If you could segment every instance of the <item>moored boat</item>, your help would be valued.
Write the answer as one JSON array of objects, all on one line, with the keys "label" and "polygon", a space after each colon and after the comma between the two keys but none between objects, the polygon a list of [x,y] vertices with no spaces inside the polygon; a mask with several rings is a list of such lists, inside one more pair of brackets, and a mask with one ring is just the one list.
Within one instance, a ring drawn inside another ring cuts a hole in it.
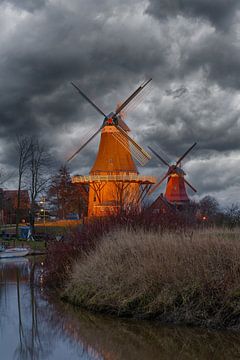
[{"label": "moored boat", "polygon": [[19,247],[12,248],[8,248],[0,247],[0,259],[3,258],[21,257],[25,256],[29,253],[29,249],[25,248],[17,248]]}]

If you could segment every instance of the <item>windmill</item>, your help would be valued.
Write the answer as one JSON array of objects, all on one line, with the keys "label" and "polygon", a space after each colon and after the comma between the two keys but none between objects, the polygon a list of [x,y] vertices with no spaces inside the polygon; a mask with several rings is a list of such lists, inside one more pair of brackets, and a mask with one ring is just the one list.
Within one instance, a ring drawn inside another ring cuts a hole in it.
[{"label": "windmill", "polygon": [[145,195],[155,181],[154,177],[144,177],[139,175],[137,168],[133,160],[134,157],[143,167],[151,157],[129,134],[130,130],[123,119],[122,113],[139,95],[152,79],[150,79],[138,87],[121,105],[117,106],[117,110],[106,115],[75,83],[71,83],[83,98],[94,107],[97,112],[103,116],[103,121],[101,125],[94,129],[92,133],[80,144],[80,146],[68,160],[70,161],[81,151],[101,132],[101,137],[97,156],[94,164],[90,172],[89,176],[73,176],[72,181],[79,184],[89,184],[88,216],[104,216],[117,211],[121,208],[134,205],[138,206]]},{"label": "windmill", "polygon": [[168,167],[168,170],[158,183],[156,184],[149,190],[148,195],[151,195],[167,178],[167,184],[165,193],[165,197],[168,202],[178,205],[182,205],[189,202],[189,198],[187,194],[186,188],[185,184],[189,187],[195,192],[197,191],[185,178],[186,173],[182,170],[181,163],[183,160],[196,145],[196,143],[194,143],[176,162],[175,164],[171,165],[165,160],[153,149],[149,145],[148,147],[151,151],[162,163]]}]

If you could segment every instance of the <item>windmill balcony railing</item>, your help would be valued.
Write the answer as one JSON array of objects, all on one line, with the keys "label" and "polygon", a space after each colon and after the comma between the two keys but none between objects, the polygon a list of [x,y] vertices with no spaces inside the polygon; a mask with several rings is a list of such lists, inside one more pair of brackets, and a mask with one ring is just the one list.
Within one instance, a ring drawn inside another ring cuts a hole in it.
[{"label": "windmill balcony railing", "polygon": [[151,176],[141,176],[133,174],[120,174],[118,175],[94,175],[82,176],[78,175],[72,177],[72,182],[75,183],[82,183],[101,182],[105,181],[108,182],[129,182],[147,184],[152,184],[156,183],[156,178]]}]

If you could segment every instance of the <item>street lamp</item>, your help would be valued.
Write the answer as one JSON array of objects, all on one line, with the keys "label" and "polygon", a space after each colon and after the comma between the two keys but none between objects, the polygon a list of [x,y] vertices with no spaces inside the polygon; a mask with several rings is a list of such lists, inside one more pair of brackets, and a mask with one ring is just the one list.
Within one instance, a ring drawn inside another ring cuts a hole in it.
[{"label": "street lamp", "polygon": [[40,209],[40,213],[44,214],[43,215],[44,227],[44,233],[46,233],[46,218],[45,213],[46,215],[45,204],[46,200],[45,197],[42,197],[40,201],[39,200],[39,204],[40,204],[42,208]]}]

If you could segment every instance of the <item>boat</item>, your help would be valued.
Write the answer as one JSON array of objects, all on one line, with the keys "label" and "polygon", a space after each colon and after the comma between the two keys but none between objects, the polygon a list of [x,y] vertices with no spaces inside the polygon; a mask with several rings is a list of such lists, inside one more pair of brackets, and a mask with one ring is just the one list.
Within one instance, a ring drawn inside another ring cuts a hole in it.
[{"label": "boat", "polygon": [[29,249],[25,248],[21,248],[17,247],[13,248],[5,248],[4,246],[0,246],[0,259],[5,258],[22,257],[27,255],[28,253],[29,255]]}]

